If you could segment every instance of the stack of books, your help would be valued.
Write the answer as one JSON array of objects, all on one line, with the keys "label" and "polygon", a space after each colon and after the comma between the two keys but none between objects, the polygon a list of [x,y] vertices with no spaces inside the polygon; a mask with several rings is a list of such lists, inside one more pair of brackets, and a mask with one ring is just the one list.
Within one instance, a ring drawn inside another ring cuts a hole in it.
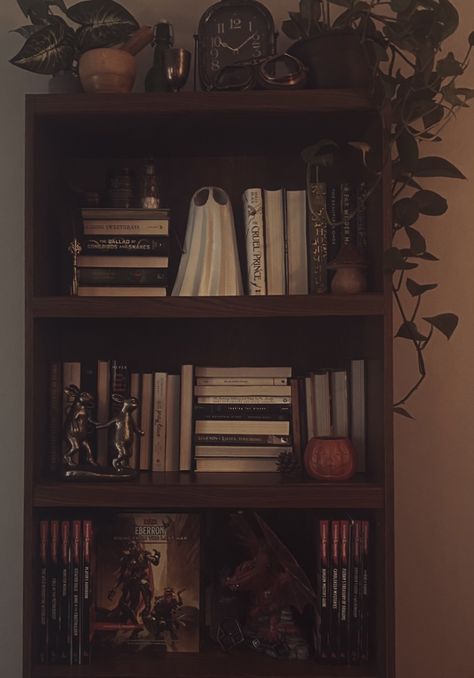
[{"label": "stack of books", "polygon": [[281,452],[292,451],[291,424],[291,367],[196,367],[194,371],[194,385],[193,426],[195,470],[214,472],[244,472],[275,471],[277,458]]},{"label": "stack of books", "polygon": [[168,282],[169,244],[169,209],[128,209],[82,208],[83,234],[79,240],[81,251],[77,258],[78,274],[78,296],[166,296]]},{"label": "stack of books", "polygon": [[243,193],[243,200],[247,261],[247,290],[249,295],[303,295],[325,292],[329,290],[330,275],[326,264],[334,259],[343,245],[353,245],[364,255],[367,249],[366,188],[364,183],[357,184],[346,182],[338,184],[319,183],[311,186],[313,194],[318,196],[319,204],[324,208],[319,217],[314,217],[307,208],[306,190],[267,190],[260,188],[250,188]]}]

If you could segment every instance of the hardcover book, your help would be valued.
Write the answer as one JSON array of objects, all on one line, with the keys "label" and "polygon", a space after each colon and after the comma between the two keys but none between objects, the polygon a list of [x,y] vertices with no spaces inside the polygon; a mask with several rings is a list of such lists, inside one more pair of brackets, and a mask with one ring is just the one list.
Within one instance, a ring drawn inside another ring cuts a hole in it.
[{"label": "hardcover book", "polygon": [[264,230],[263,203],[262,192],[261,188],[253,188],[245,191],[243,195],[243,203],[245,226],[245,231],[247,258],[247,283],[249,295],[262,295],[266,294],[266,276],[265,253]]},{"label": "hardcover book", "polygon": [[310,294],[318,294],[327,292],[327,255],[328,251],[327,242],[327,222],[326,199],[326,183],[310,183],[310,201],[311,207],[309,218],[308,238],[309,274],[309,290]]},{"label": "hardcover book", "polygon": [[200,552],[200,517],[196,514],[131,513],[117,515],[115,520],[103,525],[98,539],[96,577],[96,616],[93,642],[95,646],[126,649],[132,652],[197,652],[199,648],[199,617],[200,597],[199,574]]}]

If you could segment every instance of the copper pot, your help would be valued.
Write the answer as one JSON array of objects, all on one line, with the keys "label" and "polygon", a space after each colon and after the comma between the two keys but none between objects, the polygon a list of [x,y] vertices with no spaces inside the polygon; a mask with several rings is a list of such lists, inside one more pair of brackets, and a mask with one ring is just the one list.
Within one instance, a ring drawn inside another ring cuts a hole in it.
[{"label": "copper pot", "polygon": [[106,93],[127,93],[132,90],[136,75],[136,61],[133,55],[123,49],[111,48],[100,48],[87,51],[81,57],[79,63],[79,74],[82,85],[85,92]]}]

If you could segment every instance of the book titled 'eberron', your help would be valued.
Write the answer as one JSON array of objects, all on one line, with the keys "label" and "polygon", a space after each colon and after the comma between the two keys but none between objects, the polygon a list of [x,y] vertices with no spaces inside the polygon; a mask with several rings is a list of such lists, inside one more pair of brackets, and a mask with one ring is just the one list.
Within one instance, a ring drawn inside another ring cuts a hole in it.
[{"label": "book titled 'eberron'", "polygon": [[94,647],[121,647],[132,651],[175,652],[197,652],[199,648],[199,606],[200,520],[197,514],[133,513],[118,515],[115,520],[101,529],[97,545],[96,584],[96,606],[94,640]]}]

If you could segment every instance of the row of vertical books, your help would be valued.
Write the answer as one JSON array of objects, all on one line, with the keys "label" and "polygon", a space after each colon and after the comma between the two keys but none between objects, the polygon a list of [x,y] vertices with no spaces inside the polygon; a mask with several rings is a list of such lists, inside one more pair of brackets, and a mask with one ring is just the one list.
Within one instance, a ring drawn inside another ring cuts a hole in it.
[{"label": "row of vertical books", "polygon": [[327,184],[322,182],[311,185],[311,202],[314,210],[308,210],[306,190],[298,190],[250,188],[244,192],[243,199],[247,260],[247,288],[250,295],[288,295],[324,293],[329,289],[330,273],[326,265],[336,257],[342,246],[351,244],[363,255],[367,249],[366,185],[351,183]]},{"label": "row of vertical books", "polygon": [[321,660],[339,663],[358,664],[369,659],[369,571],[369,522],[365,520],[319,520],[319,564],[318,595],[320,615],[317,637],[318,653]]},{"label": "row of vertical books", "polygon": [[169,210],[159,209],[128,209],[82,208],[83,233],[79,239],[79,253],[77,257],[78,296],[165,296],[168,282],[169,247]]},{"label": "row of vertical books", "polygon": [[91,655],[91,639],[90,626],[92,599],[91,592],[91,575],[93,544],[92,522],[88,520],[41,520],[39,527],[40,596],[39,633],[39,661],[44,664],[66,664],[73,665],[89,663]]}]

